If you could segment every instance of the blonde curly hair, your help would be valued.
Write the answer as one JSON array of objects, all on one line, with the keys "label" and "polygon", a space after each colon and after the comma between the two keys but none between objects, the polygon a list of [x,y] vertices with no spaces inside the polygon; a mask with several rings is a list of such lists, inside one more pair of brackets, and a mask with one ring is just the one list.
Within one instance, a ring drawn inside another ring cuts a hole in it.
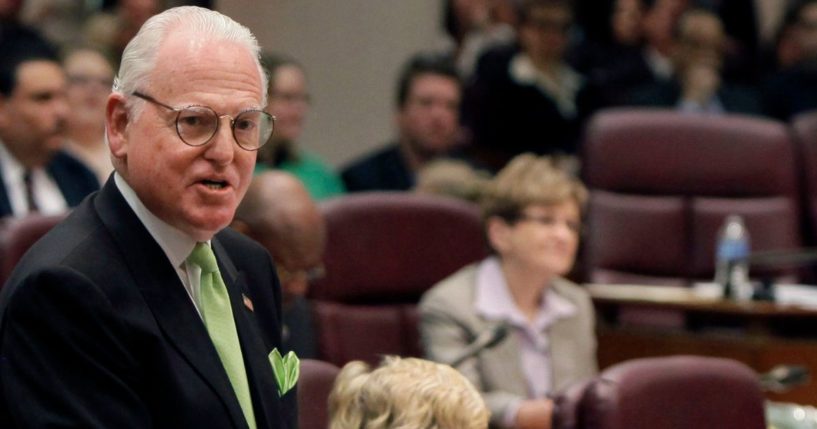
[{"label": "blonde curly hair", "polygon": [[352,361],[345,365],[337,377],[329,398],[330,429],[487,429],[489,412],[481,396],[469,381],[457,371],[449,366],[422,359],[387,356],[378,368],[372,370],[368,364],[360,361]]}]

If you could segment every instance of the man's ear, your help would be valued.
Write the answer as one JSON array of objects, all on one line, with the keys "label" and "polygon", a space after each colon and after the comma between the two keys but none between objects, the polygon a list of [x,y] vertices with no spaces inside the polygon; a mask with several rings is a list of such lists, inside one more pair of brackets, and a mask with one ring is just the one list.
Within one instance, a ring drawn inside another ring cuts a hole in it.
[{"label": "man's ear", "polygon": [[129,112],[126,106],[126,99],[124,95],[116,93],[112,93],[108,98],[106,106],[106,113],[105,117],[106,123],[106,131],[111,153],[116,157],[120,159],[126,158],[128,146],[128,136]]}]

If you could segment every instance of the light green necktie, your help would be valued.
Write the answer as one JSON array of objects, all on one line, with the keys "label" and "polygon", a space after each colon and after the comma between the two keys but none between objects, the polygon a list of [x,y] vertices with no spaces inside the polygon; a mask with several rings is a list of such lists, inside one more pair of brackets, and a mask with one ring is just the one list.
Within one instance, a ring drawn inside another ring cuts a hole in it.
[{"label": "light green necktie", "polygon": [[200,310],[207,329],[229,378],[250,429],[255,429],[256,425],[248,381],[234,319],[227,290],[219,271],[214,253],[208,244],[198,242],[186,261],[201,268],[200,293]]}]

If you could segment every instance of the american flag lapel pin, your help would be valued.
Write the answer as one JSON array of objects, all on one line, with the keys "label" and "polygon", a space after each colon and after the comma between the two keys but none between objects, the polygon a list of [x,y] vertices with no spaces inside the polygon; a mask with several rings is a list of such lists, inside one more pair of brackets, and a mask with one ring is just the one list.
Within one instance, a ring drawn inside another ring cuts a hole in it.
[{"label": "american flag lapel pin", "polygon": [[248,297],[246,295],[242,294],[243,302],[246,307],[251,311],[254,312],[254,308],[252,300]]}]

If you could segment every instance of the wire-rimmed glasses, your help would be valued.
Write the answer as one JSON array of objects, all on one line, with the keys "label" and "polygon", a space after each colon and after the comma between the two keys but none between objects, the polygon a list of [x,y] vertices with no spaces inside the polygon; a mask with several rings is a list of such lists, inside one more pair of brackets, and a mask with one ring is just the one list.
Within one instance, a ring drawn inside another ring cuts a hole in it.
[{"label": "wire-rimmed glasses", "polygon": [[267,142],[274,129],[274,117],[266,112],[256,109],[244,110],[235,117],[228,115],[220,115],[208,106],[193,105],[177,108],[165,104],[146,94],[136,91],[131,94],[137,97],[177,113],[175,123],[178,136],[186,144],[192,146],[203,146],[211,141],[218,131],[221,117],[230,117],[230,125],[234,139],[241,148],[250,151],[256,151]]}]

